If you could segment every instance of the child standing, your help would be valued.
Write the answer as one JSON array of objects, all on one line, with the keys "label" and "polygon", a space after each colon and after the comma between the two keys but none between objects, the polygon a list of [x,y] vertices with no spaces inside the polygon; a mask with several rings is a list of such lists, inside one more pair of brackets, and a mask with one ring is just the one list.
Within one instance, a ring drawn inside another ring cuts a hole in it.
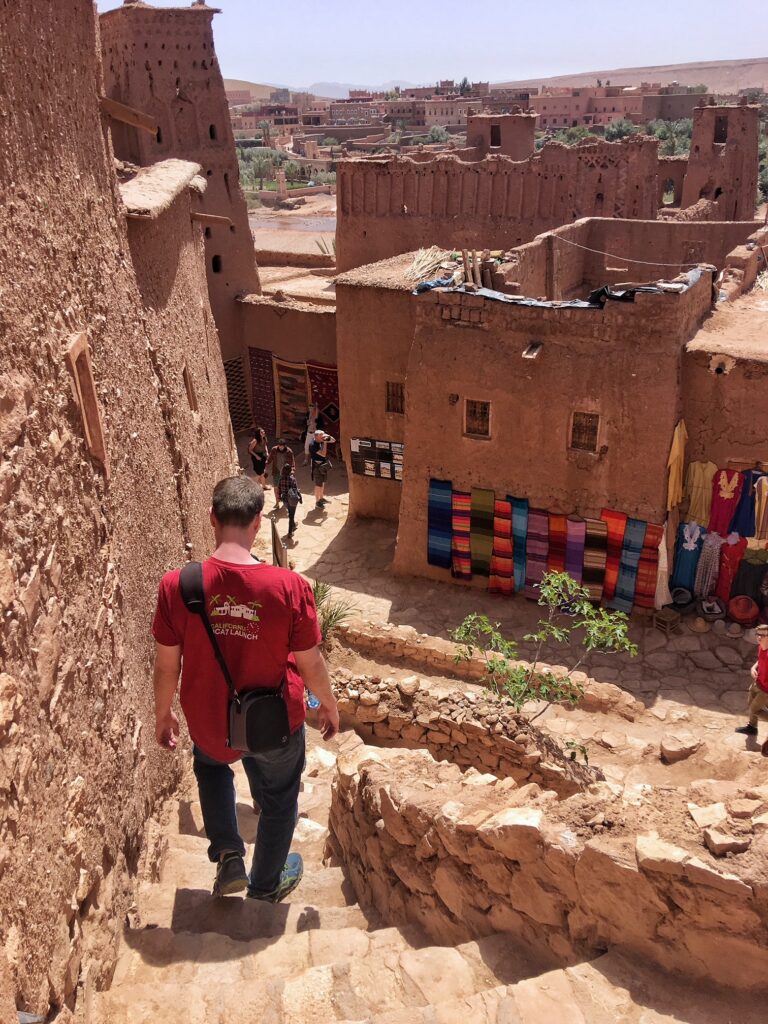
[{"label": "child standing", "polygon": [[[754,736],[758,733],[758,713],[768,706],[768,625],[761,624],[756,627],[758,649],[757,660],[751,669],[752,682],[749,689],[748,708],[748,724],[737,728],[736,733]],[[768,756],[768,740],[762,745],[762,752],[764,756]]]},{"label": "child standing", "polygon": [[296,479],[293,466],[289,463],[285,463],[282,468],[279,484],[279,501],[283,502],[288,511],[289,517],[289,526],[288,535],[292,536],[296,530],[295,515],[298,504],[304,502]]}]

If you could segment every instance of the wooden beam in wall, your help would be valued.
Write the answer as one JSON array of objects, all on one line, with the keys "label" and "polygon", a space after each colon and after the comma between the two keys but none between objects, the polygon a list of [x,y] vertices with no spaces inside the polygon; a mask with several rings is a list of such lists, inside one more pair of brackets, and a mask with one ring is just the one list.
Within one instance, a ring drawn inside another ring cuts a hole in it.
[{"label": "wooden beam in wall", "polygon": [[98,101],[102,112],[113,119],[143,130],[156,136],[159,126],[158,121],[143,112],[105,96],[100,96]]},{"label": "wooden beam in wall", "polygon": [[205,224],[214,224],[231,225],[231,219],[225,216],[215,215],[195,211],[191,213],[191,219]]}]

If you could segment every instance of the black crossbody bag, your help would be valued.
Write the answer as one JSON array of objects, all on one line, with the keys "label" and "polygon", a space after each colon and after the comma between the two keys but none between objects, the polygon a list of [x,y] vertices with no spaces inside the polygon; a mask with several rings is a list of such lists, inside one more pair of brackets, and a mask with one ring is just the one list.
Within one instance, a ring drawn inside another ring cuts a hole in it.
[{"label": "black crossbody bag", "polygon": [[181,596],[187,609],[201,618],[230,694],[228,718],[228,731],[227,746],[242,753],[258,754],[284,748],[290,739],[288,712],[284,697],[285,679],[277,689],[257,688],[238,693],[220,649],[206,611],[202,566],[200,562],[187,562],[181,570],[180,579]]}]

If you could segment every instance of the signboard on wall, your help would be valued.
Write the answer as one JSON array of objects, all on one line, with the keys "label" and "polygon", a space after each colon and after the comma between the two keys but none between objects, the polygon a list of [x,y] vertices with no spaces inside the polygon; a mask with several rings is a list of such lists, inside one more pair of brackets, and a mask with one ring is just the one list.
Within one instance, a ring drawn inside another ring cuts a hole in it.
[{"label": "signboard on wall", "polygon": [[351,464],[353,473],[374,478],[391,480],[402,482],[404,444],[399,442],[380,440],[372,438],[350,438]]}]

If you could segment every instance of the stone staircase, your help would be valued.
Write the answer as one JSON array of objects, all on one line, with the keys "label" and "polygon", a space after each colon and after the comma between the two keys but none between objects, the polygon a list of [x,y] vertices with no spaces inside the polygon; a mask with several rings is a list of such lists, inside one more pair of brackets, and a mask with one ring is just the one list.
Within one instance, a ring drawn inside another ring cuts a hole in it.
[{"label": "stone staircase", "polygon": [[[310,729],[307,766],[294,845],[305,861],[303,882],[286,903],[273,906],[235,897],[215,899],[210,895],[214,867],[207,860],[199,803],[180,800],[158,882],[141,886],[134,925],[125,929],[111,989],[97,996],[93,1017],[95,1024],[230,1024],[234,1021],[285,1024],[340,1022],[351,1024],[495,1024],[644,1024],[690,1020],[674,1014],[678,1000],[681,1014],[690,1003],[690,990],[679,995],[672,984],[663,1000],[647,1000],[649,990],[661,995],[666,983],[655,974],[647,979],[635,968],[611,953],[590,964],[550,971],[518,950],[508,935],[494,935],[453,948],[428,945],[418,927],[388,927],[362,912],[340,866],[323,862],[335,756],[361,743],[354,734],[344,734],[327,748]],[[238,809],[244,840],[252,844],[257,822],[243,772],[237,769]],[[716,996],[710,997],[706,1016],[689,1018],[699,1024],[720,1024],[731,1019],[751,1020],[748,1011],[732,1019],[733,999],[718,1009]],[[665,1002],[665,1011],[650,1008]]]}]

